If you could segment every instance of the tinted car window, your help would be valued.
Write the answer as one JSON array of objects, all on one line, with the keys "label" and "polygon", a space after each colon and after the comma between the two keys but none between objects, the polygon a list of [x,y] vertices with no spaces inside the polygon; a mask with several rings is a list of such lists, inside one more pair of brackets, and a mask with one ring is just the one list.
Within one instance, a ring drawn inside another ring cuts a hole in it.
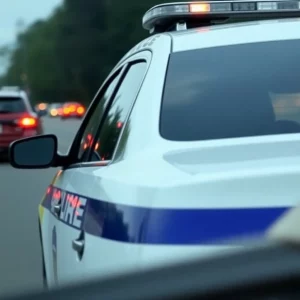
[{"label": "tinted car window", "polygon": [[[99,156],[103,160],[110,160],[112,157],[120,134],[130,110],[132,104],[136,97],[141,84],[145,74],[147,66],[146,62],[140,62],[131,66],[126,75],[117,92],[113,102],[109,110],[108,115],[101,129],[100,135],[96,144],[96,149]],[[124,131],[129,130],[129,126],[127,126]],[[125,132],[124,134],[129,134]]]},{"label": "tinted car window", "polygon": [[180,141],[189,141],[217,139],[300,132],[300,62],[299,58],[300,44],[299,40],[280,41],[245,44],[193,50],[175,53],[171,54],[167,73],[161,112],[160,127],[160,133],[165,139]]},{"label": "tinted car window", "polygon": [[78,159],[83,160],[88,159],[89,151],[94,142],[95,137],[102,117],[104,112],[113,93],[119,80],[120,74],[119,72],[108,85],[104,89],[99,95],[96,100],[97,104],[94,108],[94,111],[88,123],[82,136],[81,141],[80,147],[78,155]]},{"label": "tinted car window", "polygon": [[18,113],[26,111],[26,107],[24,102],[23,99],[22,99],[18,97],[0,97],[0,113]]}]

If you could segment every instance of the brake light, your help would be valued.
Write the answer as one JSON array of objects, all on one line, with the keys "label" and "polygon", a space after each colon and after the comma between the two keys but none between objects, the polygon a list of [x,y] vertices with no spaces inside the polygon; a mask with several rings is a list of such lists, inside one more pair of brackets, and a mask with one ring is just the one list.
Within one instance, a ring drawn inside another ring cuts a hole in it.
[{"label": "brake light", "polygon": [[45,110],[47,106],[46,105],[45,103],[42,103],[38,104],[38,109],[41,110]]},{"label": "brake light", "polygon": [[57,116],[58,113],[57,109],[51,109],[50,114],[53,116]]},{"label": "brake light", "polygon": [[84,108],[81,106],[77,108],[77,113],[79,114],[83,114],[84,112]]},{"label": "brake light", "polygon": [[35,118],[31,117],[25,117],[19,120],[19,126],[25,128],[33,128],[37,126],[37,120]]}]

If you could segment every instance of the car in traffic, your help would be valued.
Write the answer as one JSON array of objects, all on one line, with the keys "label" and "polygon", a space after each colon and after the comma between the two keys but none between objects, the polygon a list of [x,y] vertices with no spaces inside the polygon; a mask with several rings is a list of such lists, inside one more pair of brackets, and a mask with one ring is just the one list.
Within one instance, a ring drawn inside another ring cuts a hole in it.
[{"label": "car in traffic", "polygon": [[53,118],[57,117],[61,117],[63,109],[63,103],[51,103],[50,105],[49,103],[48,110],[48,115]]},{"label": "car in traffic", "polygon": [[36,106],[35,104],[35,111],[38,112],[40,116],[44,116],[47,115],[48,108],[48,104],[43,102],[40,103],[39,102]]},{"label": "car in traffic", "polygon": [[64,120],[64,119],[75,118],[79,119],[83,118],[85,111],[85,109],[83,105],[77,102],[66,102],[62,107],[61,119]]},{"label": "car in traffic", "polygon": [[0,156],[7,156],[8,154],[9,145],[14,141],[18,139],[38,135],[43,133],[43,129],[42,122],[38,114],[34,110],[32,106],[26,93],[17,87],[2,87],[0,90]]},{"label": "car in traffic", "polygon": [[[152,8],[143,16],[143,26],[152,35],[132,48],[115,66],[93,99],[67,154],[57,152],[57,136],[50,134],[15,142],[10,147],[11,165],[16,168],[61,168],[49,186],[39,207],[39,225],[43,256],[44,280],[49,287],[95,276],[110,276],[126,270],[141,270],[146,267],[175,262],[182,258],[203,256],[239,246],[222,242],[230,237],[263,234],[271,224],[297,203],[300,198],[300,86],[298,80],[300,73],[300,34],[298,27],[300,12],[298,2],[276,1],[257,1],[247,2],[238,0],[167,3]],[[34,149],[39,149],[40,156],[32,155]]]}]

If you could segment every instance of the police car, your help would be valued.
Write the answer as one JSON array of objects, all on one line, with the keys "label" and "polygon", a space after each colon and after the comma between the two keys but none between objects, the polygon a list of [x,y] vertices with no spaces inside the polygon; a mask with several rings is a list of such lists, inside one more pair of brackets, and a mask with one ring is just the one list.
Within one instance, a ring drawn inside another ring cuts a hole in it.
[{"label": "police car", "polygon": [[17,168],[35,168],[62,167],[49,186],[39,208],[39,224],[44,263],[44,276],[49,287],[95,276],[109,276],[123,271],[136,270],[195,256],[205,255],[240,245],[222,242],[231,237],[264,233],[271,224],[300,199],[300,18],[300,1],[209,1],[171,3],[155,6],[144,14],[143,27],[150,32],[150,37],[139,43],[124,56],[110,74],[94,98],[67,154],[57,153],[57,137],[51,134],[19,140],[12,144],[10,150],[11,165]]}]

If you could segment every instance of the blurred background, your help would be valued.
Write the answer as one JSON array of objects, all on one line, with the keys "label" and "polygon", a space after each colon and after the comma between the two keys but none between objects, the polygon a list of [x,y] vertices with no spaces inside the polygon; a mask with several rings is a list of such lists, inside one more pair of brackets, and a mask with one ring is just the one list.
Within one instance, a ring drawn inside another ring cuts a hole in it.
[{"label": "blurred background", "polygon": [[[26,91],[37,110],[43,111],[42,119],[44,133],[53,133],[58,136],[60,151],[66,152],[82,120],[82,115],[110,70],[127,51],[148,34],[142,27],[142,17],[145,12],[160,1],[148,0],[137,2],[130,0],[49,0],[45,1],[35,0],[11,0],[2,2],[0,14],[0,86],[18,86]],[[0,296],[7,293],[23,292],[29,289],[42,288],[42,269],[38,230],[38,206],[57,169],[39,170],[14,170],[5,159],[0,165],[0,198],[1,204],[0,229]],[[69,118],[72,114],[76,117]]]},{"label": "blurred background", "polygon": [[148,35],[142,28],[142,15],[153,5],[158,3],[153,0],[138,1],[129,0],[125,1],[117,0],[49,0],[45,1],[31,0],[13,0],[3,5],[0,19],[1,71],[0,85],[16,85],[21,86],[29,92],[33,102],[61,102],[78,100],[87,104],[91,100],[99,86],[110,70],[125,53],[140,40]]}]

